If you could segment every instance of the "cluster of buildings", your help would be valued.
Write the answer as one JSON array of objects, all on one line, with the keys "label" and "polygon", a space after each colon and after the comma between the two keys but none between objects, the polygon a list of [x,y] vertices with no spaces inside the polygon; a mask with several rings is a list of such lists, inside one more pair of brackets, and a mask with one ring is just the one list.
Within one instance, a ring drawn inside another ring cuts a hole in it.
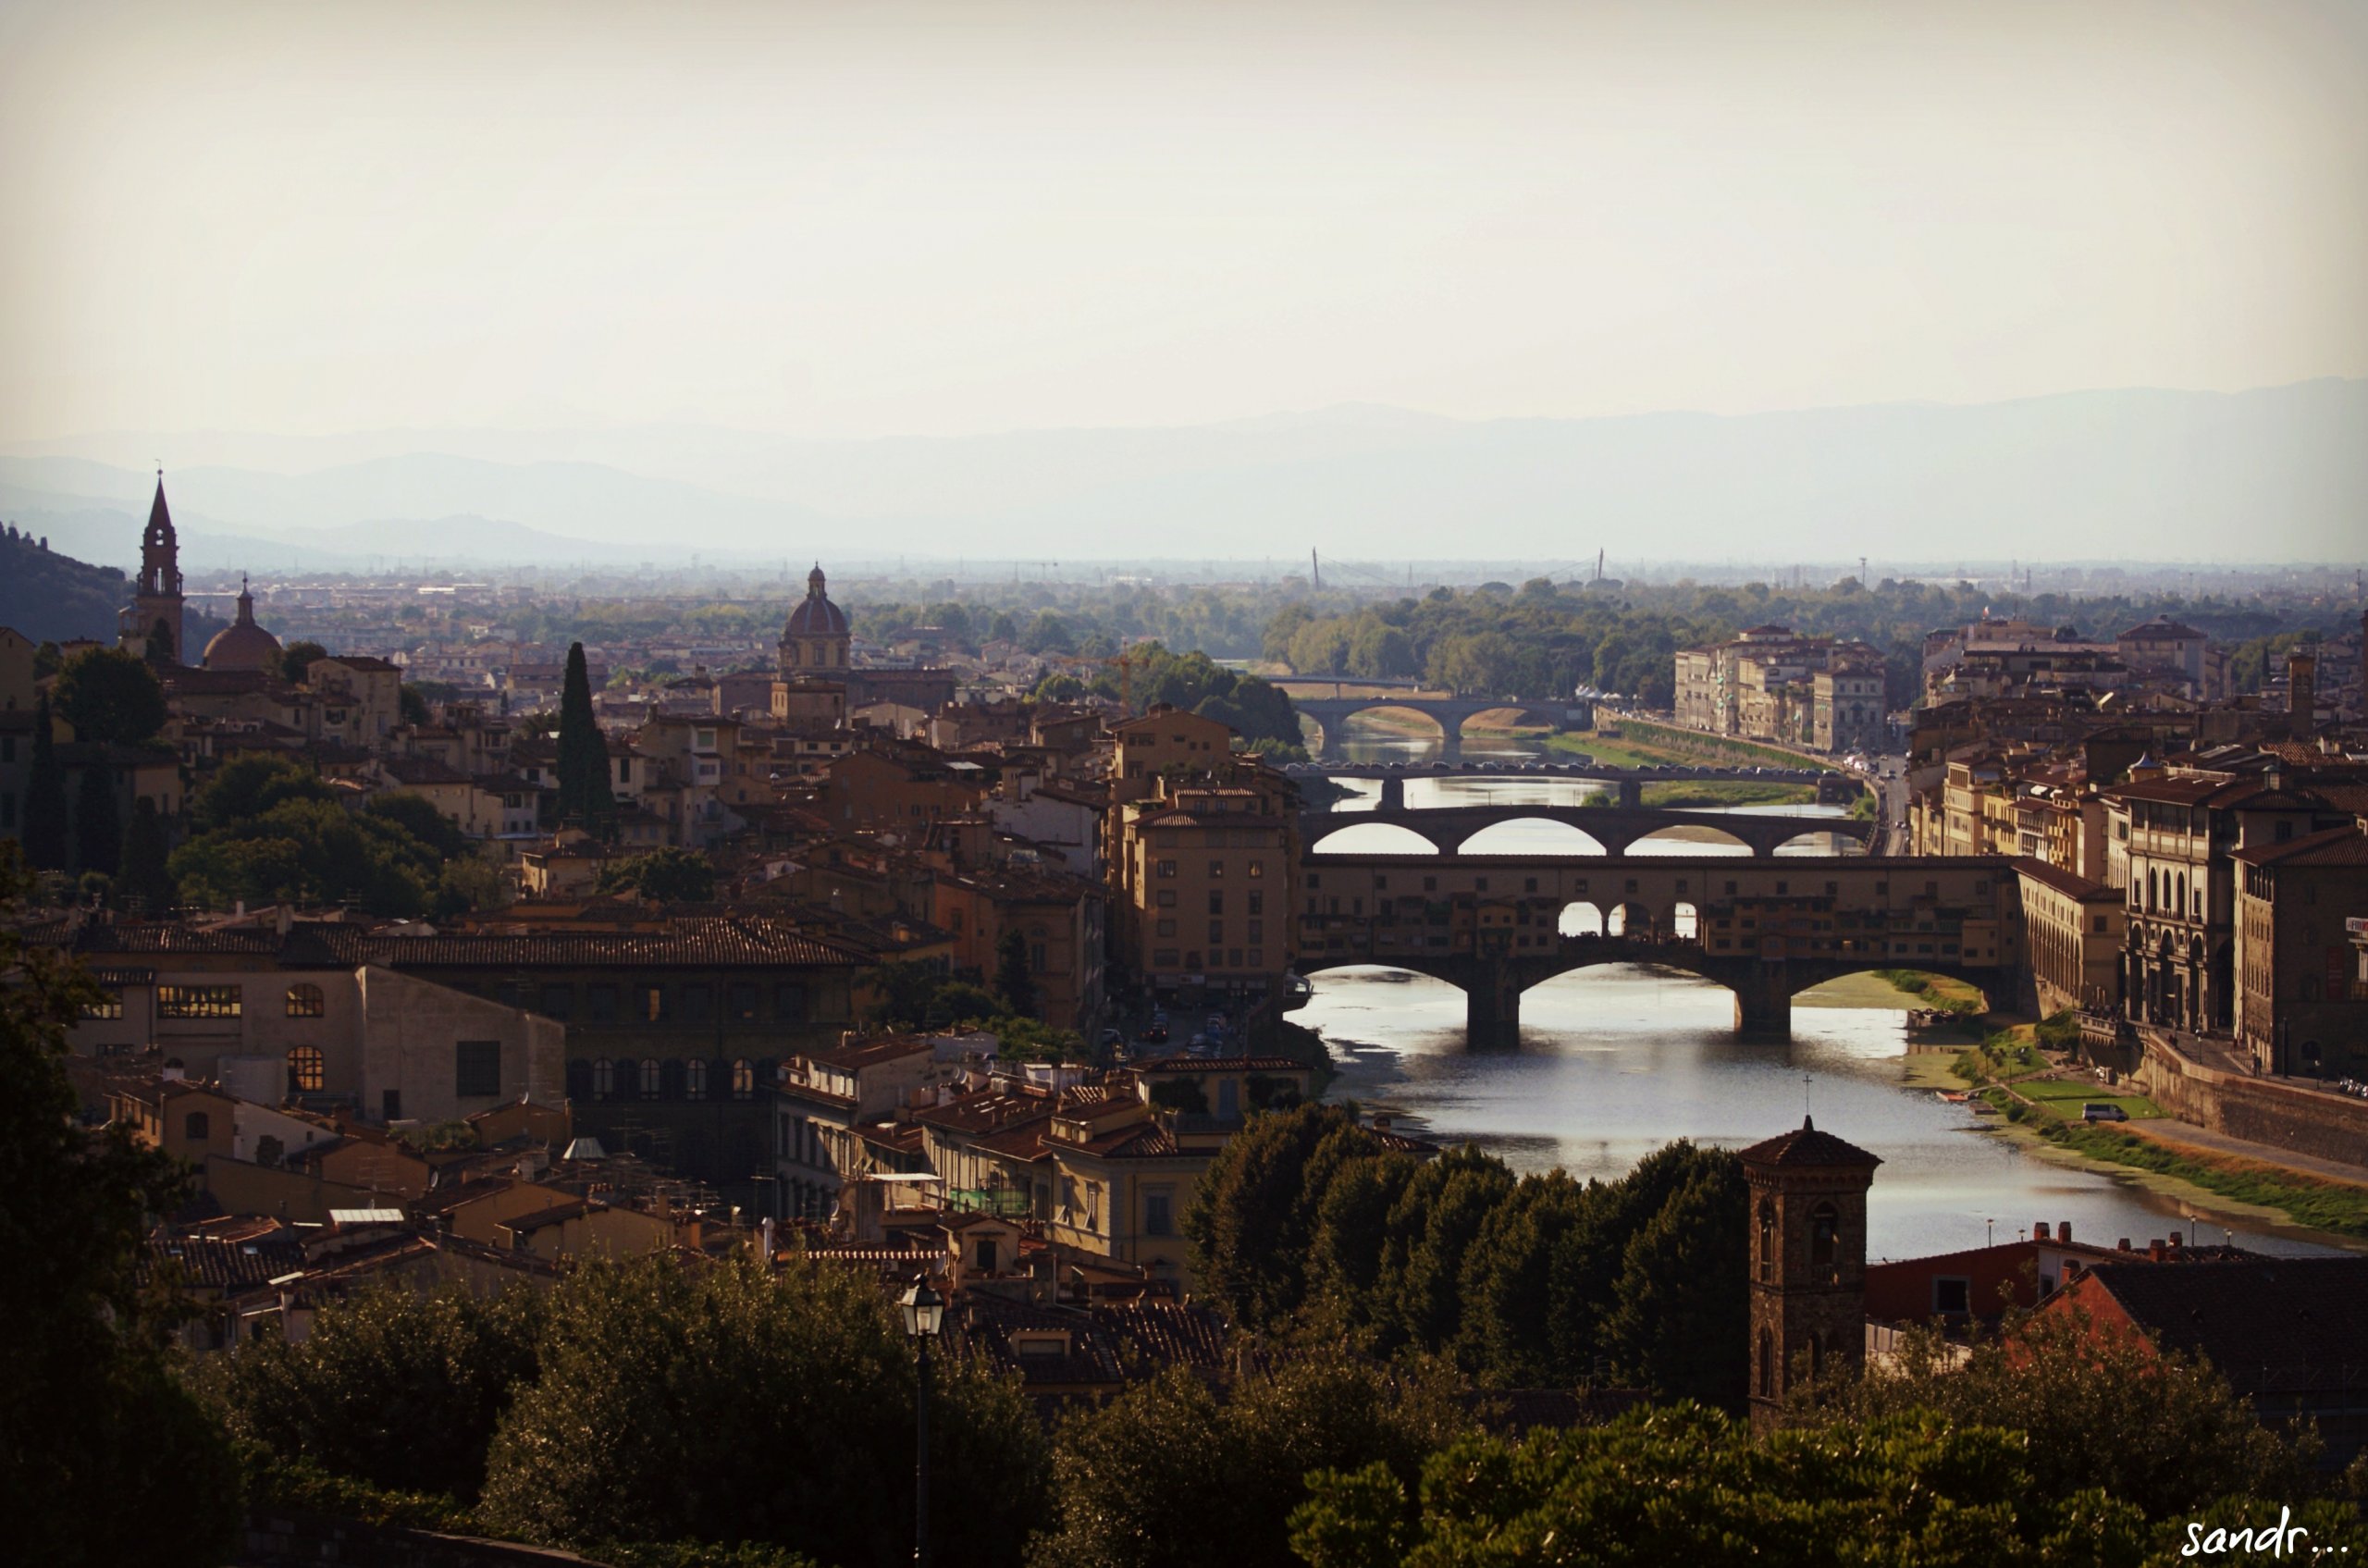
[{"label": "cluster of buildings", "polygon": [[1883,655],[1863,641],[1804,636],[1780,624],[1749,627],[1726,643],[1678,651],[1675,656],[1673,713],[1679,724],[1712,735],[1773,743],[1831,754],[1880,748],[1890,735]]},{"label": "cluster of buildings", "polygon": [[[349,808],[402,795],[431,804],[501,891],[463,914],[425,921],[347,908],[109,909],[63,895],[28,915],[26,939],[78,957],[104,992],[72,1031],[86,1117],[123,1123],[198,1167],[201,1198],[156,1243],[218,1285],[206,1332],[226,1342],[251,1318],[299,1322],[307,1303],[372,1278],[536,1278],[583,1251],[802,1251],[893,1273],[941,1266],[985,1302],[980,1321],[1061,1344],[1067,1377],[1132,1362],[1130,1329],[1094,1312],[1163,1313],[1189,1290],[1180,1223],[1193,1180],[1252,1114],[1317,1093],[1315,1056],[1278,1046],[1299,827],[1297,788],[1212,718],[959,693],[943,668],[866,664],[818,565],[758,678],[695,676],[603,724],[614,811],[599,821],[559,821],[557,739],[487,685],[431,704],[405,683],[420,661],[333,653],[296,665],[242,594],[236,621],[186,662],[177,540],[160,484],[120,641],[156,671],[169,716],[153,746],[114,760],[126,807],[146,798],[179,841],[192,800],[228,760],[262,754],[314,770]],[[642,897],[610,874],[658,850],[688,852],[714,874],[710,898]],[[10,673],[0,769],[22,765],[39,687],[28,654]],[[1031,1049],[927,1015],[950,986],[967,1007],[1018,1006]],[[1210,1326],[1178,1319],[1158,1332],[1198,1344]],[[1154,1011],[1178,1012],[1174,1050]],[[82,744],[53,718],[61,753]]]},{"label": "cluster of buildings", "polygon": [[2023,876],[2030,969],[2042,1008],[2080,1008],[2102,1044],[2118,1039],[2125,1056],[2151,1041],[2196,1061],[2244,1074],[2337,1080],[2368,1076],[2368,968],[2362,968],[2362,920],[2368,918],[2368,737],[2356,675],[2331,689],[2319,679],[2320,649],[2293,650],[2278,698],[2179,696],[2216,689],[2222,662],[2198,634],[2152,622],[2121,640],[2155,650],[2164,688],[2123,701],[2080,684],[1931,700],[1916,714],[1909,742],[1906,839],[1915,854],[2012,856]]}]

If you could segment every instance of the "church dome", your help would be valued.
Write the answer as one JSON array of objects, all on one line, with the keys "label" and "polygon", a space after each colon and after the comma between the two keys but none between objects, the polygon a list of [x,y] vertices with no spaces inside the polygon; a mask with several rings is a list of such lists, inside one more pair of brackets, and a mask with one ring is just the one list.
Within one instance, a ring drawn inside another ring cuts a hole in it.
[{"label": "church dome", "polygon": [[809,574],[808,597],[793,609],[788,618],[784,635],[788,636],[843,636],[849,633],[849,623],[845,613],[828,599],[825,589],[825,575],[818,564]]},{"label": "church dome", "polygon": [[277,673],[280,668],[283,649],[278,638],[254,622],[253,598],[242,579],[242,591],[239,597],[236,621],[211,639],[204,652],[204,667],[216,671],[260,671]]}]

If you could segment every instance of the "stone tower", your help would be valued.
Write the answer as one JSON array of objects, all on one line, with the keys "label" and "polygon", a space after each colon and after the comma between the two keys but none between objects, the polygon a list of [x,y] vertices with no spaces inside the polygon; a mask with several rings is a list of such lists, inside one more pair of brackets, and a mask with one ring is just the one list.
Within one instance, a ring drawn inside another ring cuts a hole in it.
[{"label": "stone tower", "polygon": [[779,671],[784,680],[843,672],[848,668],[851,634],[847,616],[827,597],[824,574],[818,562],[808,577],[807,598],[791,610],[779,646]]},{"label": "stone tower", "polygon": [[1751,1417],[1756,1430],[1772,1426],[1790,1389],[1805,1377],[1820,1377],[1864,1365],[1866,1200],[1880,1158],[1815,1127],[1807,1116],[1801,1128],[1741,1151],[1750,1200]]},{"label": "stone tower", "polygon": [[182,577],[179,568],[177,537],[164,494],[160,469],[150,516],[142,537],[141,572],[135,585],[133,603],[119,617],[119,646],[135,653],[146,653],[152,637],[161,626],[165,636],[169,663],[185,663]]}]

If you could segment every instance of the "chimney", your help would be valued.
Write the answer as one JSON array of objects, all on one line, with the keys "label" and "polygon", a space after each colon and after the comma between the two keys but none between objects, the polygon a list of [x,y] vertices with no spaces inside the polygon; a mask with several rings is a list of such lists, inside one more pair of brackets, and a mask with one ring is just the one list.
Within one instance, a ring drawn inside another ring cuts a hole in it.
[{"label": "chimney", "polygon": [[2169,1236],[2169,1247],[2175,1250],[2182,1247],[2184,1242],[2183,1232],[2175,1229]]},{"label": "chimney", "polygon": [[2051,1240],[2051,1230],[2048,1222],[2041,1221],[2033,1224],[2032,1240],[2039,1241],[2046,1241]]},{"label": "chimney", "polygon": [[2158,1263],[2164,1260],[2166,1248],[2163,1238],[2151,1239],[2147,1252],[2151,1260]]},{"label": "chimney", "polygon": [[2305,648],[2298,648],[2288,653],[2288,710],[2291,733],[2299,737],[2313,733],[2315,713],[2315,655]]},{"label": "chimney", "polygon": [[2057,1240],[2063,1243],[2069,1243],[2072,1240],[2071,1225],[2067,1220],[2057,1225]]},{"label": "chimney", "polygon": [[2131,1239],[2124,1237],[2118,1240],[2117,1250],[2126,1253],[2131,1251]]}]

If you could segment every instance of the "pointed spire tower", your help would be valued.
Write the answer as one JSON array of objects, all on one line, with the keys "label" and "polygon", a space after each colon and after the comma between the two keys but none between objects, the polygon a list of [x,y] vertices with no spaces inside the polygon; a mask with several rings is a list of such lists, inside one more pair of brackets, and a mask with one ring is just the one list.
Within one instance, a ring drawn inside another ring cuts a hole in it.
[{"label": "pointed spire tower", "polygon": [[142,537],[141,568],[132,602],[119,616],[119,646],[170,666],[183,662],[183,578],[178,564],[178,539],[166,498],[160,467],[150,515]]}]

